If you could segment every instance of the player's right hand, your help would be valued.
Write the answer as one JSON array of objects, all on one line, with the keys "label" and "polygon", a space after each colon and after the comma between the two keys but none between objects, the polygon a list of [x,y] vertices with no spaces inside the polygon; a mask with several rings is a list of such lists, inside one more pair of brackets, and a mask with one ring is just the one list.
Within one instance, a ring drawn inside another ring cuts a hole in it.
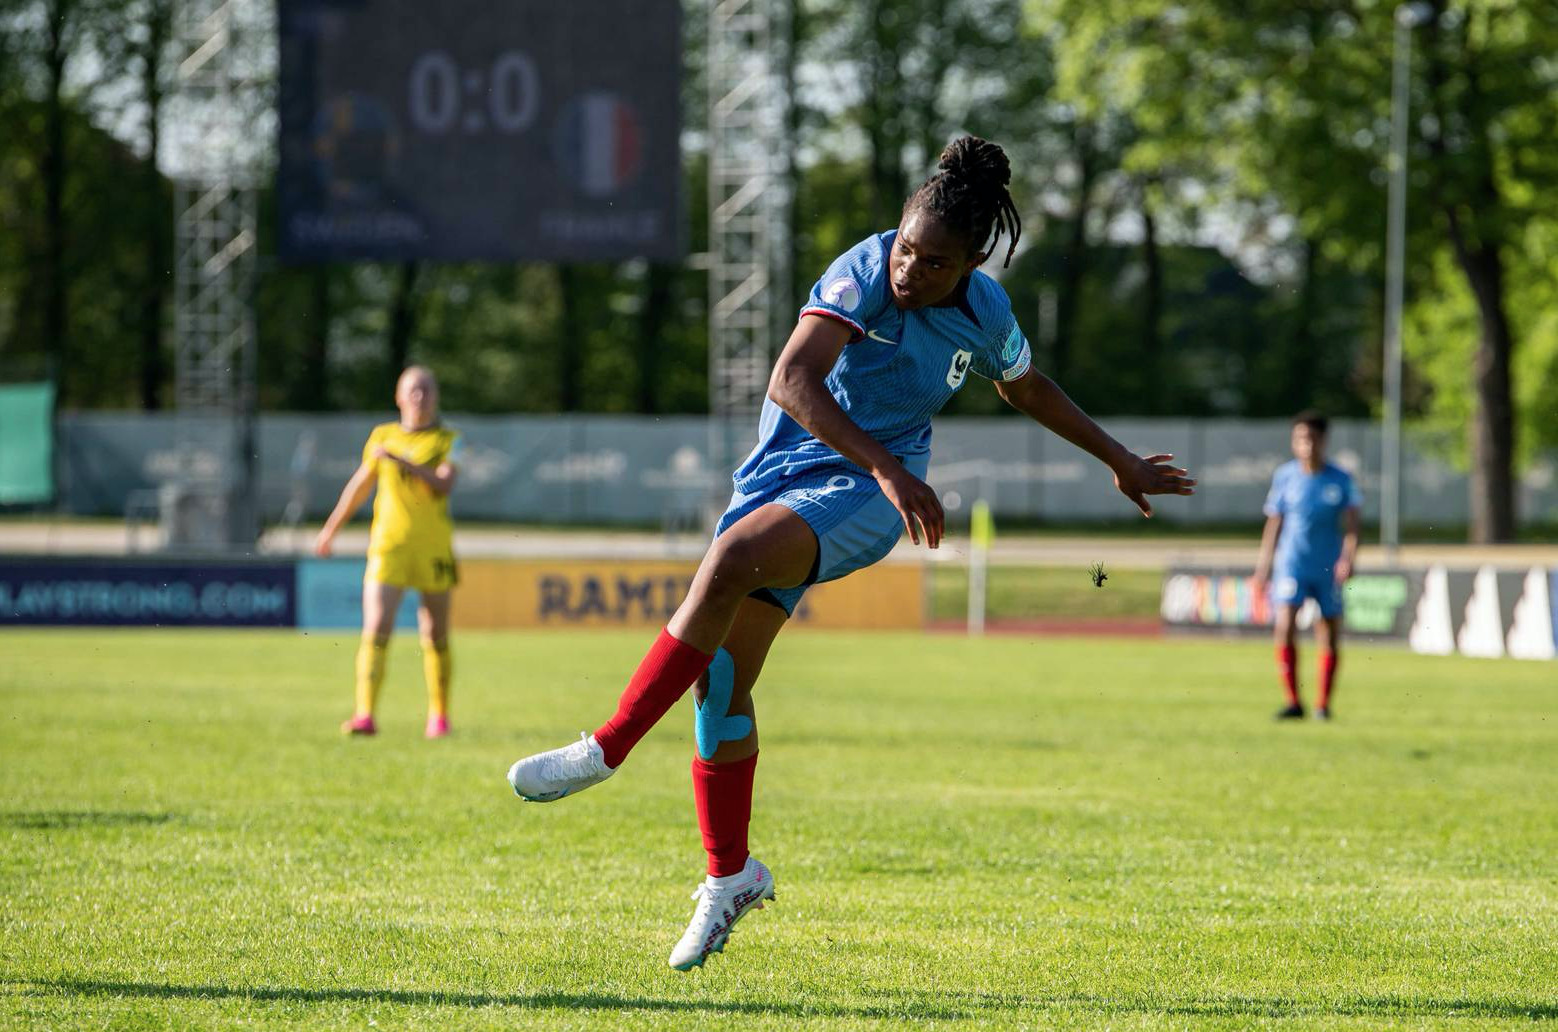
[{"label": "player's right hand", "polygon": [[317,536],[314,545],[313,551],[317,557],[326,558],[331,555],[333,543],[333,535],[323,530]]},{"label": "player's right hand", "polygon": [[923,530],[925,542],[930,548],[938,548],[944,532],[944,510],[934,490],[927,484],[910,473],[900,465],[894,470],[877,475],[877,481],[883,493],[900,514],[912,543],[920,544],[920,531]]},{"label": "player's right hand", "polygon": [[1152,517],[1153,511],[1145,496],[1166,494],[1193,495],[1197,481],[1189,476],[1188,470],[1169,465],[1167,461],[1174,457],[1170,454],[1157,454],[1146,457],[1128,456],[1131,461],[1113,471],[1116,488],[1136,505],[1145,517]]}]

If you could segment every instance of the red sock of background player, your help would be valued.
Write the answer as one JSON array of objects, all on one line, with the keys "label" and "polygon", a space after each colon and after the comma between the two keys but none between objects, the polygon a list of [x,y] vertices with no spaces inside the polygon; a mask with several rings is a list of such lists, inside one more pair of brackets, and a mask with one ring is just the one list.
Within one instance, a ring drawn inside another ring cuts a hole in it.
[{"label": "red sock of background player", "polygon": [[1296,648],[1292,645],[1283,645],[1277,647],[1276,653],[1279,671],[1284,687],[1289,706],[1296,706],[1300,704],[1297,692],[1296,673]]},{"label": "red sock of background player", "polygon": [[617,711],[610,720],[595,732],[595,738],[603,752],[606,766],[617,768],[637,743],[685,693],[709,665],[713,657],[674,638],[668,630],[662,630],[620,697]]},{"label": "red sock of background player", "polygon": [[704,846],[708,856],[708,874],[713,877],[724,877],[741,873],[748,857],[748,828],[750,820],[754,775],[757,757],[756,753],[746,759],[724,764],[709,763],[696,756],[692,762],[692,775],[697,813]]},{"label": "red sock of background player", "polygon": [[1322,709],[1328,709],[1339,658],[1335,652],[1322,652],[1319,658],[1319,680],[1318,707]]}]

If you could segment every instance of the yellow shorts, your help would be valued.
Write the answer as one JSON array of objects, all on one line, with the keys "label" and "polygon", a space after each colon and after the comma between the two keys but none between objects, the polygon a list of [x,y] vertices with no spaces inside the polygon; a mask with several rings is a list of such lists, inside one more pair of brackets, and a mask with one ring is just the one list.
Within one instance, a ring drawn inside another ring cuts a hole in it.
[{"label": "yellow shorts", "polygon": [[365,579],[377,583],[415,590],[424,593],[438,593],[450,591],[458,582],[457,565],[452,554],[400,549],[368,555]]}]

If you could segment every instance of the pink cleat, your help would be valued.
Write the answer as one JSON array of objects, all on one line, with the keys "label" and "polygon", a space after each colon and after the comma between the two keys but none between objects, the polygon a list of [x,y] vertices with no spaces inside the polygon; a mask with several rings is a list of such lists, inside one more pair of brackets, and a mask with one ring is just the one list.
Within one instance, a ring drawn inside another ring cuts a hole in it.
[{"label": "pink cleat", "polygon": [[427,720],[425,731],[425,738],[432,739],[446,737],[450,732],[450,726],[447,717],[442,715],[430,715]]},{"label": "pink cleat", "polygon": [[372,736],[378,732],[372,715],[357,715],[341,724],[341,730],[343,734],[355,736]]}]

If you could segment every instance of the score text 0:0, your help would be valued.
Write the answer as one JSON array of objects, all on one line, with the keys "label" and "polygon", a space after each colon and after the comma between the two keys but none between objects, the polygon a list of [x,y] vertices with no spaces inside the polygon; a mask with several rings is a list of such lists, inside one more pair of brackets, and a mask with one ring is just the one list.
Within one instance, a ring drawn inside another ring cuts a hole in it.
[{"label": "score text 0:0", "polygon": [[467,132],[478,132],[490,125],[495,131],[507,134],[523,132],[535,123],[539,108],[539,74],[533,59],[521,51],[506,51],[498,55],[487,69],[463,69],[447,51],[437,50],[422,54],[412,65],[409,78],[409,112],[412,125],[422,133],[446,133],[458,127]]}]

